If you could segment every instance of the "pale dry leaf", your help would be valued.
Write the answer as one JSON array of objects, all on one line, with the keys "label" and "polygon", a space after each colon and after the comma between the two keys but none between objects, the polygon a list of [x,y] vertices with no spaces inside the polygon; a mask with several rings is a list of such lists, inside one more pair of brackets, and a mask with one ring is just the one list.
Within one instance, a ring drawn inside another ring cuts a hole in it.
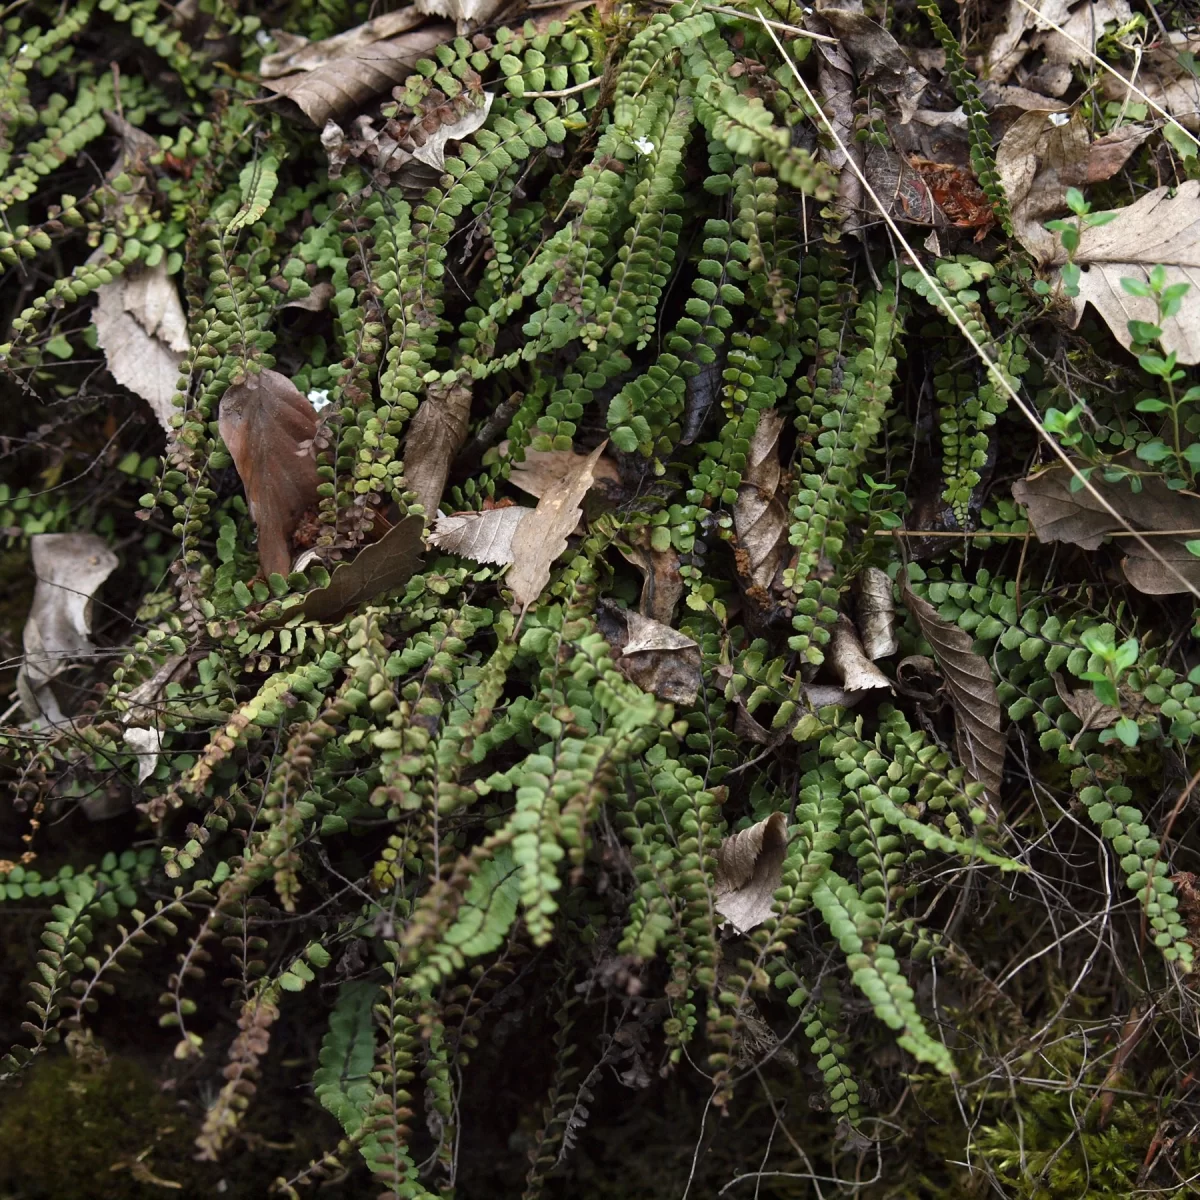
[{"label": "pale dry leaf", "polygon": [[31,538],[33,569],[37,581],[31,607],[23,632],[24,661],[18,675],[18,691],[29,719],[45,719],[57,724],[67,720],[50,685],[57,675],[74,661],[96,651],[91,639],[93,597],[118,564],[117,557],[102,539],[91,533],[39,534]]},{"label": "pale dry leaf", "polygon": [[[1131,12],[1127,0],[1085,0],[1072,6],[1072,0],[1030,0],[1034,13],[1020,0],[1010,0],[1005,29],[993,39],[987,53],[987,77],[995,83],[1003,84],[1032,49],[1041,48],[1052,63],[1070,64],[1090,59],[1087,48],[1093,49],[1107,22],[1114,21],[1123,24],[1131,18]],[[1075,45],[1050,27],[1053,22],[1080,45]]]},{"label": "pale dry leaf", "polygon": [[155,724],[158,716],[155,706],[169,683],[180,681],[187,672],[189,661],[187,655],[171,655],[147,678],[119,699],[128,706],[121,720],[126,725],[136,722],[148,724]]},{"label": "pale dry leaf", "polygon": [[993,805],[999,803],[1006,750],[1006,737],[1002,728],[1000,705],[989,662],[974,651],[972,636],[957,625],[943,620],[931,604],[911,591],[906,576],[901,576],[901,597],[932,649],[943,676],[955,713],[955,744],[956,754],[969,779],[984,784],[985,795]]},{"label": "pale dry leaf", "polygon": [[519,613],[536,601],[549,579],[551,564],[567,549],[567,538],[575,528],[582,514],[581,503],[593,480],[595,467],[607,444],[606,440],[559,482],[546,490],[531,514],[520,523],[512,539],[513,566],[506,579],[514,598],[513,609]]},{"label": "pale dry leaf", "polygon": [[155,772],[162,746],[162,732],[157,726],[126,728],[123,732],[123,741],[138,756],[137,781],[140,785]]},{"label": "pale dry leaf", "polygon": [[864,207],[864,191],[858,172],[847,162],[852,155],[860,170],[863,166],[863,148],[855,136],[855,114],[856,88],[851,61],[847,52],[839,43],[819,42],[817,68],[818,91],[825,116],[838,137],[825,144],[824,138],[820,147],[820,159],[838,174],[838,189],[834,207],[845,230],[853,233],[861,226]]},{"label": "pale dry leaf", "polygon": [[912,64],[898,42],[887,30],[860,11],[846,7],[822,6],[820,13],[847,52],[859,81],[890,99],[899,111],[901,123],[906,123],[912,119],[919,98],[927,86],[927,80]]},{"label": "pale dry leaf", "polygon": [[1060,215],[1066,207],[1067,189],[1085,185],[1088,167],[1089,143],[1087,130],[1080,113],[1074,112],[1064,122],[1062,113],[1045,110],[1033,110],[1024,113],[1009,127],[996,150],[996,165],[1011,211],[1014,233],[1023,246],[1042,262],[1051,262],[1061,245],[1058,236],[1045,228],[1045,220]]},{"label": "pale dry leaf", "polygon": [[[1071,299],[1073,325],[1078,325],[1086,304],[1091,303],[1109,326],[1115,337],[1127,348],[1133,343],[1127,325],[1131,318],[1159,324],[1163,330],[1162,343],[1167,350],[1175,352],[1181,364],[1200,363],[1200,304],[1188,301],[1200,296],[1200,180],[1187,180],[1172,197],[1166,186],[1145,194],[1133,204],[1116,211],[1117,217],[1107,224],[1083,230],[1074,261],[1086,268],[1080,275],[1078,296]],[[1159,323],[1153,299],[1128,295],[1119,281],[1124,277],[1146,282],[1154,265],[1165,266],[1167,285],[1186,282],[1192,287],[1178,314]],[[1051,261],[1058,266],[1067,260],[1060,244]]]},{"label": "pale dry leaf", "polygon": [[[587,457],[572,450],[541,451],[525,448],[523,461],[513,463],[509,480],[515,487],[537,498],[541,497],[545,490],[579,468]],[[596,462],[593,472],[593,487],[602,484],[620,487],[620,474],[615,464],[605,455]],[[497,450],[502,459],[508,457],[509,443],[506,439],[498,445]]]},{"label": "pale dry leaf", "polygon": [[1125,532],[1127,528],[1139,531],[1181,531],[1179,536],[1148,539],[1149,550],[1133,537],[1121,537],[1120,546],[1125,555],[1122,565],[1125,576],[1137,590],[1154,595],[1180,594],[1200,588],[1200,561],[1187,550],[1186,542],[1196,537],[1195,530],[1200,528],[1200,496],[1184,491],[1171,491],[1160,479],[1144,477],[1141,492],[1133,493],[1126,482],[1108,483],[1097,473],[1089,480],[1095,490],[1119,514],[1113,517],[1089,489],[1070,491],[1072,472],[1056,465],[1013,484],[1013,498],[1026,509],[1035,534],[1041,542],[1061,541],[1090,551],[1098,548],[1106,536]]},{"label": "pale dry leaf", "polygon": [[1023,87],[999,84],[991,79],[981,83],[981,94],[985,104],[1000,121],[1012,121],[1022,112],[1033,111],[1067,111],[1071,105]]},{"label": "pale dry leaf", "polygon": [[298,72],[276,80],[264,80],[263,86],[294,103],[317,129],[325,128],[326,122],[361,107],[376,96],[389,92],[392,87],[403,82],[413,71],[417,62],[454,37],[453,27],[441,22],[409,30],[394,38],[375,41],[360,46],[312,70]]},{"label": "pale dry leaf", "polygon": [[760,413],[756,430],[751,441],[734,509],[734,523],[738,546],[748,558],[746,574],[752,586],[768,590],[788,554],[790,521],[788,511],[777,494],[782,474],[778,443],[786,419],[781,412],[770,408]]},{"label": "pale dry leaf", "polygon": [[780,887],[782,867],[787,855],[788,834],[786,816],[780,812],[774,813],[746,829],[723,839],[717,852],[714,885],[717,911],[740,933],[747,933],[771,918],[775,892]]},{"label": "pale dry leaf", "polygon": [[321,281],[311,288],[308,296],[284,303],[281,307],[285,309],[296,309],[315,313],[326,310],[335,293],[334,285],[328,281]]},{"label": "pale dry leaf", "polygon": [[509,0],[415,0],[415,10],[425,14],[445,17],[455,21],[458,34],[465,34],[491,21],[507,4]]},{"label": "pale dry leaf", "polygon": [[1109,24],[1124,25],[1130,21],[1132,12],[1127,0],[1085,0],[1071,9],[1065,20],[1056,20],[1062,31],[1053,30],[1045,23],[1038,24],[1046,30],[1034,35],[1030,40],[1031,47],[1042,50],[1048,62],[1068,67],[1091,60],[1096,44]]},{"label": "pale dry leaf", "polygon": [[512,540],[517,528],[533,510],[515,505],[474,512],[438,515],[429,537],[430,543],[440,549],[478,562],[504,565],[513,562]]},{"label": "pale dry leaf", "polygon": [[472,387],[460,383],[446,384],[435,382],[428,386],[426,394],[410,424],[405,441],[405,480],[409,489],[416,493],[427,515],[431,516],[437,512],[453,458],[466,439],[472,399]]},{"label": "pale dry leaf", "polygon": [[327,623],[337,619],[363,602],[403,587],[421,565],[423,519],[414,513],[399,521],[377,542],[364,546],[351,561],[339,565],[333,573],[327,586],[310,591],[304,598],[302,610],[306,618]]},{"label": "pale dry leaf", "polygon": [[646,651],[673,651],[697,647],[695,640],[663,623],[631,611],[625,613],[629,637],[622,650],[622,654],[626,655]]},{"label": "pale dry leaf", "polygon": [[689,705],[695,702],[702,680],[699,648],[693,639],[658,621],[628,611],[624,613],[628,633],[616,664],[626,677],[661,700],[676,704]]},{"label": "pale dry leaf", "polygon": [[854,625],[845,615],[840,615],[832,634],[827,652],[827,659],[834,673],[848,692],[859,692],[880,689],[892,690],[892,683],[865,654]]},{"label": "pale dry leaf", "polygon": [[282,30],[273,30],[271,35],[276,43],[276,50],[262,58],[259,65],[259,76],[263,79],[273,79],[299,72],[310,72],[344,57],[352,57],[366,47],[378,41],[396,37],[422,24],[426,14],[418,8],[409,6],[375,18],[337,35],[314,43],[308,39]]},{"label": "pale dry leaf", "polygon": [[94,319],[99,347],[104,351],[110,375],[120,384],[146,400],[168,436],[175,432],[170,420],[176,411],[172,403],[177,388],[180,366],[189,345],[186,320],[179,296],[162,260],[156,267],[137,269],[98,287]]},{"label": "pale dry leaf", "polygon": [[895,630],[896,614],[892,581],[886,573],[878,567],[868,566],[858,575],[856,593],[856,611],[858,628],[865,654],[872,660],[888,657],[896,652],[899,645]]},{"label": "pale dry leaf", "polygon": [[445,169],[445,155],[447,143],[464,139],[480,129],[487,120],[494,97],[491,92],[484,92],[481,103],[470,109],[456,121],[439,125],[422,145],[413,149],[412,156],[418,161],[440,172]]},{"label": "pale dry leaf", "polygon": [[1058,695],[1070,711],[1082,722],[1084,730],[1099,730],[1107,728],[1116,723],[1122,716],[1121,710],[1104,704],[1099,699],[1092,688],[1072,690],[1060,674],[1056,672],[1052,675]]},{"label": "pale dry leaf", "polygon": [[275,573],[287,575],[291,562],[290,539],[305,511],[317,503],[319,485],[313,443],[319,420],[311,403],[286,376],[268,369],[228,388],[220,402],[219,431],[242,481],[252,518],[257,526],[260,568],[265,576]]}]

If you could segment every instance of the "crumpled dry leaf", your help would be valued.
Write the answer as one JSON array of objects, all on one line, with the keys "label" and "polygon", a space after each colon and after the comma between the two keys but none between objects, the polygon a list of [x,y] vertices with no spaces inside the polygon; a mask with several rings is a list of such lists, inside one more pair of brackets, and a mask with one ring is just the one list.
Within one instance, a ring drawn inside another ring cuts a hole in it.
[{"label": "crumpled dry leaf", "polygon": [[[1127,526],[1137,531],[1168,530],[1193,531],[1200,528],[1200,497],[1191,492],[1169,490],[1161,480],[1151,477],[1144,478],[1141,492],[1133,493],[1126,482],[1107,483],[1095,472],[1089,482],[1120,516],[1114,518],[1088,489],[1070,492],[1071,473],[1065,467],[1054,466],[1013,484],[1013,498],[1026,509],[1034,531],[1041,542],[1061,541],[1090,551],[1098,548],[1106,535],[1125,532]],[[1185,543],[1197,535],[1192,531],[1179,536],[1148,539],[1151,551],[1131,537],[1122,537],[1120,545],[1126,556],[1121,565],[1130,584],[1146,594],[1165,595],[1200,590],[1200,561],[1187,550]]]},{"label": "crumpled dry leaf", "polygon": [[1072,690],[1060,674],[1056,671],[1052,675],[1058,695],[1070,711],[1079,718],[1083,725],[1083,730],[1099,730],[1107,728],[1116,723],[1122,716],[1121,710],[1102,703],[1091,688]]},{"label": "crumpled dry leaf", "polygon": [[481,104],[471,108],[456,121],[439,124],[436,130],[419,146],[412,151],[413,158],[440,173],[445,167],[445,151],[448,142],[462,140],[480,129],[487,120],[494,98],[492,93],[484,91]]},{"label": "crumpled dry leaf", "polygon": [[867,566],[857,578],[856,615],[864,653],[872,660],[888,657],[896,652],[899,644],[895,632],[896,614],[892,581],[884,571],[877,567]]},{"label": "crumpled dry leaf", "polygon": [[289,301],[281,305],[281,309],[296,309],[314,313],[326,310],[335,293],[334,285],[328,281],[321,281],[312,287],[308,296],[298,299]]},{"label": "crumpled dry leaf", "polygon": [[426,514],[431,516],[437,512],[453,458],[466,439],[472,399],[472,387],[460,383],[446,384],[435,382],[427,386],[426,394],[410,424],[405,441],[405,481],[421,502]]},{"label": "crumpled dry leaf", "polygon": [[[541,497],[547,488],[557,483],[573,471],[579,469],[587,456],[571,450],[541,451],[525,448],[523,461],[512,464],[509,482],[521,490],[537,498]],[[620,473],[615,464],[605,455],[596,462],[593,472],[593,486],[609,485],[620,488]],[[497,450],[502,459],[508,456],[509,442],[505,440],[498,445]]]},{"label": "crumpled dry leaf", "polygon": [[[863,164],[863,147],[856,139],[854,130],[856,87],[851,59],[841,43],[817,42],[817,79],[822,108],[831,127],[862,170]],[[845,231],[854,232],[862,225],[864,206],[864,192],[858,172],[848,165],[848,157],[831,138],[828,145],[822,137],[819,159],[838,174],[837,196],[833,206]]]},{"label": "crumpled dry leaf", "polygon": [[1190,69],[1188,56],[1200,55],[1200,38],[1180,32],[1172,32],[1167,39],[1147,48],[1141,56],[1135,77],[1131,81],[1138,90],[1134,91],[1121,79],[1106,73],[1101,78],[1099,84],[1101,94],[1106,99],[1129,105],[1144,103],[1141,92],[1193,133],[1200,130],[1200,78]]},{"label": "crumpled dry leaf", "polygon": [[162,732],[157,726],[126,728],[123,733],[123,741],[138,757],[137,781],[139,785],[153,774],[157,766],[162,746]]},{"label": "crumpled dry leaf", "polygon": [[[310,70],[303,70],[279,79],[263,81],[263,87],[293,102],[319,130],[330,120],[359,108],[375,97],[402,83],[415,68],[417,61],[427,56],[438,46],[453,39],[453,26],[437,22],[406,31],[394,37],[360,44],[356,42],[331,60]],[[357,31],[351,30],[339,37],[348,38]],[[316,43],[312,48],[315,52],[324,43]]]},{"label": "crumpled dry leaf", "polygon": [[830,640],[827,657],[830,666],[848,692],[860,692],[878,689],[892,690],[892,683],[865,654],[854,625],[845,615],[840,615]]},{"label": "crumpled dry leaf", "polygon": [[352,57],[364,48],[378,41],[395,37],[422,24],[426,13],[418,7],[404,7],[392,13],[384,14],[342,33],[314,43],[307,38],[280,30],[273,30],[271,34],[277,45],[277,50],[263,57],[259,65],[259,76],[263,79],[273,79],[299,72],[311,72],[343,57]]},{"label": "crumpled dry leaf", "polygon": [[756,431],[751,441],[733,514],[738,546],[748,559],[744,566],[739,560],[739,570],[754,587],[769,590],[788,553],[789,513],[777,494],[782,473],[778,443],[786,419],[779,410],[770,409],[760,412]]},{"label": "crumpled dry leaf", "polygon": [[33,568],[37,583],[23,633],[24,661],[17,678],[18,693],[27,716],[59,724],[68,721],[52,688],[52,681],[76,659],[96,652],[90,638],[93,601],[96,592],[117,566],[119,560],[102,539],[92,533],[38,534],[31,538]]},{"label": "crumpled dry leaf", "polygon": [[[1087,0],[1072,7],[1072,0],[1029,0],[1038,13],[1032,12],[1019,0],[1010,0],[1006,29],[992,41],[987,54],[987,77],[997,83],[1004,83],[1030,50],[1041,48],[1050,62],[1068,65],[1087,60],[1089,56],[1083,46],[1093,49],[1107,22],[1116,21],[1122,24],[1130,20],[1131,12],[1127,0]],[[1080,47],[1050,28],[1050,21],[1062,28]]]},{"label": "crumpled dry leaf", "polygon": [[172,404],[183,356],[189,346],[186,319],[176,288],[167,273],[165,259],[155,267],[137,269],[98,287],[94,318],[99,346],[105,352],[108,368],[115,380],[146,400],[169,437],[175,433],[170,419],[176,411]]},{"label": "crumpled dry leaf", "polygon": [[575,528],[582,514],[581,501],[593,482],[595,466],[607,445],[605,440],[583,462],[544,492],[533,512],[519,524],[512,538],[513,565],[506,580],[514,595],[513,610],[521,613],[536,600],[549,579],[551,564],[567,549],[567,538]]},{"label": "crumpled dry leaf", "polygon": [[912,64],[894,37],[885,29],[862,12],[846,8],[821,6],[820,15],[829,25],[848,54],[859,80],[892,101],[899,112],[901,124],[912,120],[919,99],[927,85],[926,79]]},{"label": "crumpled dry leaf", "polygon": [[[1166,268],[1167,285],[1183,282],[1191,284],[1190,298],[1200,296],[1200,181],[1190,179],[1181,184],[1173,198],[1166,186],[1145,194],[1134,203],[1117,211],[1117,217],[1108,224],[1084,229],[1074,261],[1086,268],[1079,279],[1079,295],[1071,300],[1073,326],[1078,324],[1087,303],[1091,303],[1109,326],[1115,337],[1127,348],[1133,343],[1126,323],[1132,319],[1161,324],[1164,348],[1177,354],[1179,363],[1200,363],[1200,306],[1185,301],[1177,315],[1159,323],[1153,299],[1128,295],[1119,281],[1126,277],[1146,282],[1151,267],[1161,264]],[[1060,266],[1067,260],[1060,243],[1050,261]]]},{"label": "crumpled dry leaf", "polygon": [[271,573],[288,574],[291,561],[290,538],[304,512],[317,503],[319,481],[312,442],[318,428],[318,417],[310,402],[287,377],[268,369],[228,388],[222,398],[219,411],[219,431],[241,478],[252,518],[258,529],[260,567],[265,577]]},{"label": "crumpled dry leaf", "polygon": [[336,620],[359,604],[383,593],[400,589],[414,575],[421,564],[423,519],[414,513],[397,522],[379,541],[364,546],[353,560],[339,565],[332,574],[328,586],[308,592],[304,599],[302,610],[306,618],[326,623]]},{"label": "crumpled dry leaf", "polygon": [[1062,213],[1066,207],[1066,194],[1069,187],[1081,187],[1086,184],[1089,150],[1088,131],[1079,112],[1069,115],[1049,110],[1034,110],[1022,114],[1003,136],[996,152],[996,166],[1009,202],[1014,232],[1021,244],[1042,262],[1050,262],[1061,247],[1059,236],[1044,228],[1045,221]]},{"label": "crumpled dry leaf", "polygon": [[696,641],[660,622],[633,612],[624,612],[628,635],[617,661],[618,668],[632,681],[661,700],[677,704],[689,705],[695,702],[702,681],[700,653]]},{"label": "crumpled dry leaf", "polygon": [[445,17],[456,22],[457,31],[461,36],[488,23],[506,6],[509,0],[415,0],[414,8],[421,13]]},{"label": "crumpled dry leaf", "polygon": [[937,663],[927,655],[911,655],[899,660],[896,669],[896,689],[900,694],[917,701],[924,707],[929,708],[934,707],[933,703],[943,685],[943,679]]},{"label": "crumpled dry leaf", "polygon": [[660,552],[648,546],[618,544],[618,548],[623,557],[640,571],[644,578],[638,608],[641,614],[669,625],[673,618],[675,609],[685,590],[680,568],[680,558],[675,548]]},{"label": "crumpled dry leaf", "polygon": [[774,903],[774,892],[780,887],[782,867],[787,855],[787,820],[783,813],[775,812],[750,827],[723,839],[718,851],[714,882],[717,910],[741,934],[749,932],[771,917]]},{"label": "crumpled dry leaf", "polygon": [[507,564],[513,561],[512,539],[519,525],[533,510],[520,506],[512,505],[476,512],[467,512],[438,516],[429,537],[430,543],[440,549],[482,563]]},{"label": "crumpled dry leaf", "polygon": [[1002,729],[1000,705],[989,662],[974,652],[972,636],[957,625],[942,620],[933,605],[911,592],[906,575],[901,575],[901,597],[932,649],[943,676],[956,716],[955,751],[960,763],[965,769],[968,779],[984,784],[985,798],[993,804],[999,803],[1006,750],[1006,737]]}]

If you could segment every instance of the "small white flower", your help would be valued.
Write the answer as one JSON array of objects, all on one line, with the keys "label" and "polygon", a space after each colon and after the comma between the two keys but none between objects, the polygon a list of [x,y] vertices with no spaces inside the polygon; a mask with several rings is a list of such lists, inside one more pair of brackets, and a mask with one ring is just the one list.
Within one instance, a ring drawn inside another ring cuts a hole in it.
[{"label": "small white flower", "polygon": [[314,409],[318,413],[330,404],[329,393],[328,389],[313,389],[306,395]]},{"label": "small white flower", "polygon": [[264,49],[273,44],[273,39],[267,31],[263,29],[259,29],[255,36],[257,44]]},{"label": "small white flower", "polygon": [[646,155],[653,153],[655,149],[654,142],[645,137],[640,137],[634,140],[633,145],[641,154]]},{"label": "small white flower", "polygon": [[1055,112],[1050,114],[1049,121],[1054,127],[1061,127],[1067,124],[1070,119],[1069,114],[1064,112]]}]

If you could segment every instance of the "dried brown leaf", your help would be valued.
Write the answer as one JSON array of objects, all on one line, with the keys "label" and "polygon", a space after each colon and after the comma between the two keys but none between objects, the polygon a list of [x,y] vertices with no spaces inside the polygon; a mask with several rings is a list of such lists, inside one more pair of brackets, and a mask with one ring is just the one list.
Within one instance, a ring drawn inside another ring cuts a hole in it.
[{"label": "dried brown leaf", "polygon": [[1089,150],[1087,166],[1086,183],[1095,184],[1109,179],[1124,167],[1130,156],[1154,132],[1150,125],[1127,124],[1093,141]]},{"label": "dried brown leaf", "polygon": [[330,302],[335,292],[333,285],[328,281],[321,281],[311,288],[309,295],[303,298],[289,301],[282,305],[282,309],[297,309],[314,313],[323,311],[328,308]]},{"label": "dried brown leaf", "polygon": [[1190,492],[1169,490],[1159,478],[1144,478],[1141,491],[1134,494],[1126,482],[1106,483],[1098,473],[1089,480],[1095,489],[1119,515],[1113,517],[1089,489],[1069,490],[1072,473],[1063,467],[1054,466],[1013,484],[1013,498],[1025,508],[1037,537],[1042,542],[1060,541],[1090,551],[1098,548],[1106,536],[1127,530],[1181,531],[1179,537],[1156,537],[1149,540],[1150,550],[1131,537],[1121,539],[1121,548],[1126,556],[1121,564],[1127,579],[1138,590],[1148,594],[1178,594],[1200,588],[1200,561],[1187,550],[1185,543],[1196,536],[1193,531],[1200,528],[1200,497]]},{"label": "dried brown leaf", "polygon": [[162,732],[157,726],[126,728],[123,733],[123,741],[138,757],[137,781],[140,785],[155,772],[162,746]]},{"label": "dried brown leaf", "polygon": [[310,402],[287,377],[269,369],[227,389],[219,408],[219,430],[242,481],[252,518],[258,529],[260,567],[264,575],[288,573],[291,564],[290,539],[305,511],[316,504],[319,483],[313,446],[319,419]]},{"label": "dried brown leaf", "polygon": [[845,615],[841,615],[832,634],[827,655],[830,666],[848,692],[858,692],[879,689],[892,690],[892,683],[865,654],[854,625]]},{"label": "dried brown leaf", "polygon": [[118,559],[102,539],[92,534],[35,534],[31,539],[33,568],[37,583],[23,633],[24,661],[18,675],[18,692],[29,719],[44,719],[56,724],[67,720],[51,687],[52,681],[74,661],[96,651],[90,637],[94,595],[118,564]]},{"label": "dried brown leaf", "polygon": [[363,602],[404,586],[417,570],[421,564],[423,520],[419,515],[412,514],[398,522],[378,541],[363,547],[352,561],[339,565],[333,573],[327,586],[309,592],[305,597],[302,610],[306,618],[323,622],[334,621]]},{"label": "dried brown leaf", "polygon": [[433,516],[437,511],[454,456],[466,439],[472,399],[472,387],[457,383],[446,385],[436,381],[428,386],[426,394],[410,424],[405,443],[405,479],[408,486],[416,494],[428,516]]},{"label": "dried brown leaf", "polygon": [[660,622],[633,612],[624,612],[628,634],[617,665],[630,680],[662,700],[677,704],[689,705],[695,702],[701,683],[701,661],[698,646],[693,639]]},{"label": "dried brown leaf", "polygon": [[1063,33],[1045,27],[1045,32],[1039,32],[1030,41],[1031,47],[1042,50],[1048,62],[1068,67],[1091,60],[1096,44],[1109,24],[1124,25],[1131,20],[1132,12],[1127,0],[1086,0],[1071,9],[1065,20],[1056,20]]},{"label": "dried brown leaf", "polygon": [[1132,80],[1136,92],[1121,79],[1106,73],[1100,80],[1100,91],[1104,98],[1125,105],[1144,104],[1142,93],[1191,131],[1200,130],[1200,79],[1189,69],[1187,55],[1200,55],[1200,39],[1193,34],[1190,38],[1183,32],[1173,32],[1166,40],[1147,48],[1140,58],[1137,71]]},{"label": "dried brown leaf", "polygon": [[784,813],[776,812],[748,828],[723,839],[718,851],[714,882],[717,910],[740,933],[747,933],[771,918],[775,892],[780,887],[782,867],[787,855],[787,821]]},{"label": "dried brown leaf", "polygon": [[1014,233],[1023,246],[1043,262],[1051,262],[1060,246],[1058,236],[1045,229],[1044,222],[1065,210],[1067,189],[1085,185],[1088,168],[1089,141],[1086,127],[1079,112],[1068,115],[1057,111],[1033,110],[1021,115],[1003,136],[996,152],[996,164],[1011,210]]},{"label": "dried brown leaf", "polygon": [[910,121],[927,83],[923,75],[914,67],[897,41],[889,32],[862,12],[848,8],[822,6],[820,16],[831,28],[848,54],[860,82],[890,99],[899,111],[902,124]]},{"label": "dried brown leaf", "polygon": [[[525,448],[523,461],[512,464],[509,482],[521,490],[539,499],[549,487],[579,468],[587,457],[572,450],[541,451]],[[593,472],[593,487],[602,484],[620,488],[620,476],[617,466],[606,456],[602,456],[596,463]],[[506,439],[496,447],[501,458],[507,457],[509,444]]]},{"label": "dried brown leaf", "polygon": [[264,80],[263,86],[294,103],[318,130],[328,121],[356,109],[405,80],[420,59],[427,57],[436,47],[453,39],[453,26],[438,22],[412,29],[395,37],[359,45],[314,69],[301,71],[277,80]]},{"label": "dried brown leaf", "polygon": [[834,207],[847,231],[854,232],[861,224],[864,205],[864,193],[858,172],[848,165],[848,156],[853,156],[861,171],[863,164],[863,147],[855,138],[855,112],[856,89],[852,63],[846,50],[838,43],[819,42],[817,69],[818,92],[826,118],[838,137],[827,145],[822,138],[820,159],[838,174],[837,196]]},{"label": "dried brown leaf", "polygon": [[171,418],[176,411],[172,405],[184,353],[188,348],[187,325],[181,302],[162,260],[157,267],[137,269],[98,288],[94,318],[99,346],[105,352],[108,368],[114,379],[147,401],[165,432],[174,435]]},{"label": "dried brown leaf", "polygon": [[277,50],[263,57],[258,66],[261,79],[274,79],[297,72],[311,72],[345,57],[352,57],[375,42],[396,37],[422,24],[426,14],[417,7],[407,7],[375,18],[340,34],[314,43],[303,37],[280,30],[271,31]]},{"label": "dried brown leaf", "polygon": [[915,595],[908,586],[907,577],[901,576],[901,593],[903,602],[917,622],[941,669],[956,715],[955,752],[969,779],[983,784],[986,797],[994,804],[999,802],[1006,749],[1006,739],[1001,722],[1001,710],[989,662],[974,652],[972,637],[957,625],[943,620],[929,602]]},{"label": "dried brown leaf", "polygon": [[856,616],[864,652],[871,661],[887,657],[896,652],[899,644],[895,632],[896,613],[892,580],[878,567],[869,566],[864,569],[857,579]]},{"label": "dried brown leaf", "polygon": [[770,408],[760,413],[756,430],[747,455],[747,462],[734,510],[734,524],[739,546],[749,557],[749,580],[755,586],[769,590],[788,553],[789,513],[778,495],[781,472],[778,443],[785,419],[782,413]]},{"label": "dried brown leaf", "polygon": [[1072,690],[1060,674],[1056,672],[1052,675],[1058,695],[1070,711],[1082,722],[1084,730],[1099,730],[1107,728],[1116,723],[1122,716],[1121,709],[1102,704],[1092,688]]},{"label": "dried brown leaf", "polygon": [[512,541],[517,528],[533,510],[518,506],[508,506],[477,512],[468,512],[438,516],[429,537],[430,543],[440,549],[482,563],[507,564],[513,561]]},{"label": "dried brown leaf", "polygon": [[567,549],[567,538],[575,528],[582,514],[581,501],[593,482],[595,466],[608,443],[604,442],[558,482],[544,492],[535,510],[520,523],[512,539],[513,566],[506,578],[514,596],[513,611],[522,612],[539,597],[550,576],[550,565]]},{"label": "dried brown leaf", "polygon": [[445,17],[456,22],[457,31],[461,36],[489,22],[508,5],[509,0],[415,0],[415,10],[425,14]]},{"label": "dried brown leaf", "polygon": [[455,121],[441,124],[426,139],[421,145],[413,149],[412,154],[416,160],[439,172],[444,171],[447,142],[462,140],[480,129],[486,121],[494,98],[492,93],[484,92],[478,105],[471,108]]},{"label": "dried brown leaf", "polygon": [[676,606],[684,591],[684,583],[679,569],[681,564],[678,553],[672,548],[665,551],[658,551],[650,547],[634,545],[628,547],[618,545],[621,554],[643,574],[643,584],[639,602],[639,613],[667,624],[671,624]]},{"label": "dried brown leaf", "polygon": [[[1072,7],[1072,0],[1031,0],[1034,13],[1020,0],[1010,0],[1005,31],[994,38],[987,54],[987,76],[995,83],[1004,83],[1030,50],[1041,48],[1051,63],[1069,65],[1090,59],[1086,48],[1093,49],[1107,22],[1114,21],[1122,24],[1130,20],[1131,12],[1127,0],[1087,0]],[[1057,25],[1079,45],[1051,29],[1051,22]]]}]

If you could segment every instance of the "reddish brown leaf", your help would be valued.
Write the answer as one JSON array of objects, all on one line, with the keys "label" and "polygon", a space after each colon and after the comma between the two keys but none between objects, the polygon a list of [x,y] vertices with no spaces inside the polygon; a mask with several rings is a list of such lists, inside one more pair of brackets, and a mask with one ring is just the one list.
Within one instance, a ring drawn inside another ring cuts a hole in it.
[{"label": "reddish brown leaf", "polygon": [[416,571],[421,561],[423,519],[417,515],[410,515],[397,523],[380,540],[361,549],[354,559],[337,567],[326,587],[313,590],[304,597],[303,612],[307,618],[324,622],[335,620],[358,605],[383,593],[403,587]]},{"label": "reddish brown leaf", "polygon": [[221,399],[218,427],[243,483],[251,515],[258,529],[260,566],[264,575],[289,573],[291,561],[290,539],[303,513],[317,502],[318,479],[312,442],[317,430],[318,418],[312,405],[287,377],[269,369],[229,388]]}]

